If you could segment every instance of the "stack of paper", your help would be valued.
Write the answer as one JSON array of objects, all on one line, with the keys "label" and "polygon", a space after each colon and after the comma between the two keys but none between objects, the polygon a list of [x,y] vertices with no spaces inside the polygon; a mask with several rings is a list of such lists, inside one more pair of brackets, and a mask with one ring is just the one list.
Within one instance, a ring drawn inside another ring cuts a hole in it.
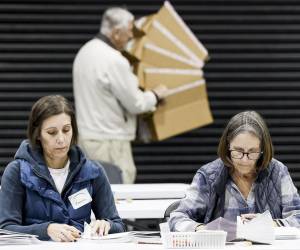
[{"label": "stack of paper", "polygon": [[6,230],[0,229],[0,245],[16,245],[29,244],[33,244],[40,243],[40,241],[38,240],[36,235],[27,234],[14,232]]},{"label": "stack of paper", "polygon": [[132,238],[130,237],[129,236],[128,232],[126,232],[122,233],[110,234],[106,236],[90,235],[89,235],[85,233],[82,236],[82,240],[96,240],[100,242],[98,243],[125,243],[132,242]]},{"label": "stack of paper", "polygon": [[161,244],[161,242],[160,233],[155,231],[132,231],[128,232],[111,234],[105,236],[87,235],[86,232],[83,234],[82,239],[85,240],[95,240],[100,243],[126,243],[131,242],[135,243],[154,244]]},{"label": "stack of paper", "polygon": [[146,244],[162,244],[160,233],[159,231],[131,231],[133,232],[128,232],[132,235],[133,239],[133,242],[141,244],[141,243]]},{"label": "stack of paper", "polygon": [[275,227],[275,239],[278,240],[285,240],[300,239],[300,229],[299,229],[295,227]]},{"label": "stack of paper", "polygon": [[161,105],[153,115],[150,120],[152,131],[152,140],[161,140],[190,130],[195,128],[209,124],[213,121],[209,106],[206,90],[206,84],[204,79],[202,70],[204,63],[208,58],[208,52],[202,44],[191,31],[167,0],[162,7],[157,13],[143,18],[138,21],[136,25],[139,32],[128,48],[126,53],[129,59],[134,66],[134,70],[139,79],[140,87],[147,90],[153,89],[157,85],[166,85],[170,90],[168,95],[165,101],[165,105]]}]

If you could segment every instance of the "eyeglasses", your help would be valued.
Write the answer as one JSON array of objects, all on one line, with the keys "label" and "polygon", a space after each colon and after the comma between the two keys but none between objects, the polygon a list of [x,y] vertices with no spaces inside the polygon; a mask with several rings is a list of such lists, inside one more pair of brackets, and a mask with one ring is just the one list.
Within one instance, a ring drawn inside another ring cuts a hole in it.
[{"label": "eyeglasses", "polygon": [[246,155],[249,160],[255,160],[259,159],[262,154],[264,153],[262,152],[243,152],[235,150],[229,150],[231,157],[235,159],[241,159]]}]

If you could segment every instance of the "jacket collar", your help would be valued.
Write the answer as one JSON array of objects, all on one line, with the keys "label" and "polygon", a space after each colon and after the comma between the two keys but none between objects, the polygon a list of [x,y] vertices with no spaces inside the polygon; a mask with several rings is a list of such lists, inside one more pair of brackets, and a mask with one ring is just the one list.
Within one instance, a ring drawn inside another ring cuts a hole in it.
[{"label": "jacket collar", "polygon": [[109,39],[108,37],[99,32],[95,37],[98,39],[99,39],[111,47],[115,49],[117,48],[113,45],[113,44]]},{"label": "jacket collar", "polygon": [[[52,182],[48,168],[44,160],[42,151],[41,149],[37,149],[32,151],[32,155],[35,160],[36,160],[35,164],[32,164],[32,168],[35,173],[46,179],[51,182]],[[70,161],[70,173],[74,173],[74,175],[77,174],[81,167],[85,161],[85,159],[83,156],[81,151],[79,151],[77,146],[71,146],[69,153],[68,153]]]},{"label": "jacket collar", "polygon": [[[18,160],[18,159],[27,161],[30,165],[34,173],[41,178],[46,180],[54,186],[55,186],[43,157],[43,153],[41,148],[32,148],[28,140],[24,140],[21,144],[15,156],[15,159]],[[66,184],[70,182],[76,176],[79,180],[83,181],[91,178],[95,178],[93,173],[92,177],[87,171],[80,171],[87,161],[84,155],[81,150],[77,145],[71,146],[68,154],[70,161],[70,173],[67,179]]]},{"label": "jacket collar", "polygon": [[[49,183],[55,190],[55,184],[46,165],[43,163],[42,156],[36,150],[37,156],[34,158],[39,157],[36,162],[29,161],[23,158],[17,158],[21,165],[21,178],[24,185],[33,190],[37,191],[41,195],[47,197],[51,196],[53,200],[60,201],[62,197],[55,192],[51,194],[48,192],[52,192],[49,188]],[[69,153],[70,165],[70,171],[63,189],[62,193],[65,198],[68,193],[71,187],[76,183],[80,183],[92,180],[98,177],[100,172],[98,167],[92,167],[92,162],[86,159],[79,148],[76,146],[72,146]]]},{"label": "jacket collar", "polygon": [[229,168],[224,165],[221,169],[220,173],[219,174],[216,178],[216,180],[214,184],[215,189],[216,193],[220,196],[223,194],[224,194],[225,187],[229,177]]}]

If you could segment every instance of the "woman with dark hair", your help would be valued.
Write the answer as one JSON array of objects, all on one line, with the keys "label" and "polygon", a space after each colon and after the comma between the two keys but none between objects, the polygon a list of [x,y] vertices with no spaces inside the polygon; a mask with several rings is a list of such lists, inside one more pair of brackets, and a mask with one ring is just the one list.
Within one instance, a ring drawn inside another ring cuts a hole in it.
[{"label": "woman with dark hair", "polygon": [[169,223],[172,231],[197,231],[205,228],[205,225],[214,220],[221,217],[231,221],[236,221],[237,216],[247,219],[251,219],[259,213],[269,210],[275,223],[280,225],[300,227],[300,199],[296,188],[293,183],[287,168],[284,164],[273,158],[273,148],[269,131],[262,117],[256,111],[244,111],[232,117],[224,131],[219,143],[218,151],[219,159],[205,165],[198,170],[188,191],[186,197],[180,203],[179,207],[171,214]]},{"label": "woman with dark hair", "polygon": [[116,209],[110,185],[102,169],[86,158],[76,143],[78,134],[75,116],[71,105],[64,97],[57,95],[41,97],[33,106],[30,114],[28,126],[28,140],[22,142],[13,160],[5,169],[2,179],[0,195],[0,228],[13,231],[38,235],[40,240],[69,241],[76,241],[83,230],[85,222],[90,223],[91,211],[93,211],[97,220],[92,224],[92,230],[100,235],[124,231],[124,225],[121,220]]}]

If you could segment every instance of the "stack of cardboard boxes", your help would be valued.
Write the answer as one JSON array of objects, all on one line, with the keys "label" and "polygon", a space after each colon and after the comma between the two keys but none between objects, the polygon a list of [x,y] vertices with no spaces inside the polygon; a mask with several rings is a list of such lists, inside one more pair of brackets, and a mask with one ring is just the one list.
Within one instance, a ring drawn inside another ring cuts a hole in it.
[{"label": "stack of cardboard boxes", "polygon": [[140,87],[146,90],[152,89],[156,86],[162,84],[166,85],[169,89],[168,94],[163,105],[159,105],[156,111],[148,118],[147,123],[150,127],[152,140],[162,140],[170,137],[210,123],[213,121],[209,106],[206,90],[206,86],[202,70],[204,63],[208,58],[208,52],[198,40],[176,12],[169,2],[165,2],[160,10],[156,14],[142,18],[136,22],[138,33],[130,44],[126,53],[134,68],[134,72],[138,77],[140,83]]}]

